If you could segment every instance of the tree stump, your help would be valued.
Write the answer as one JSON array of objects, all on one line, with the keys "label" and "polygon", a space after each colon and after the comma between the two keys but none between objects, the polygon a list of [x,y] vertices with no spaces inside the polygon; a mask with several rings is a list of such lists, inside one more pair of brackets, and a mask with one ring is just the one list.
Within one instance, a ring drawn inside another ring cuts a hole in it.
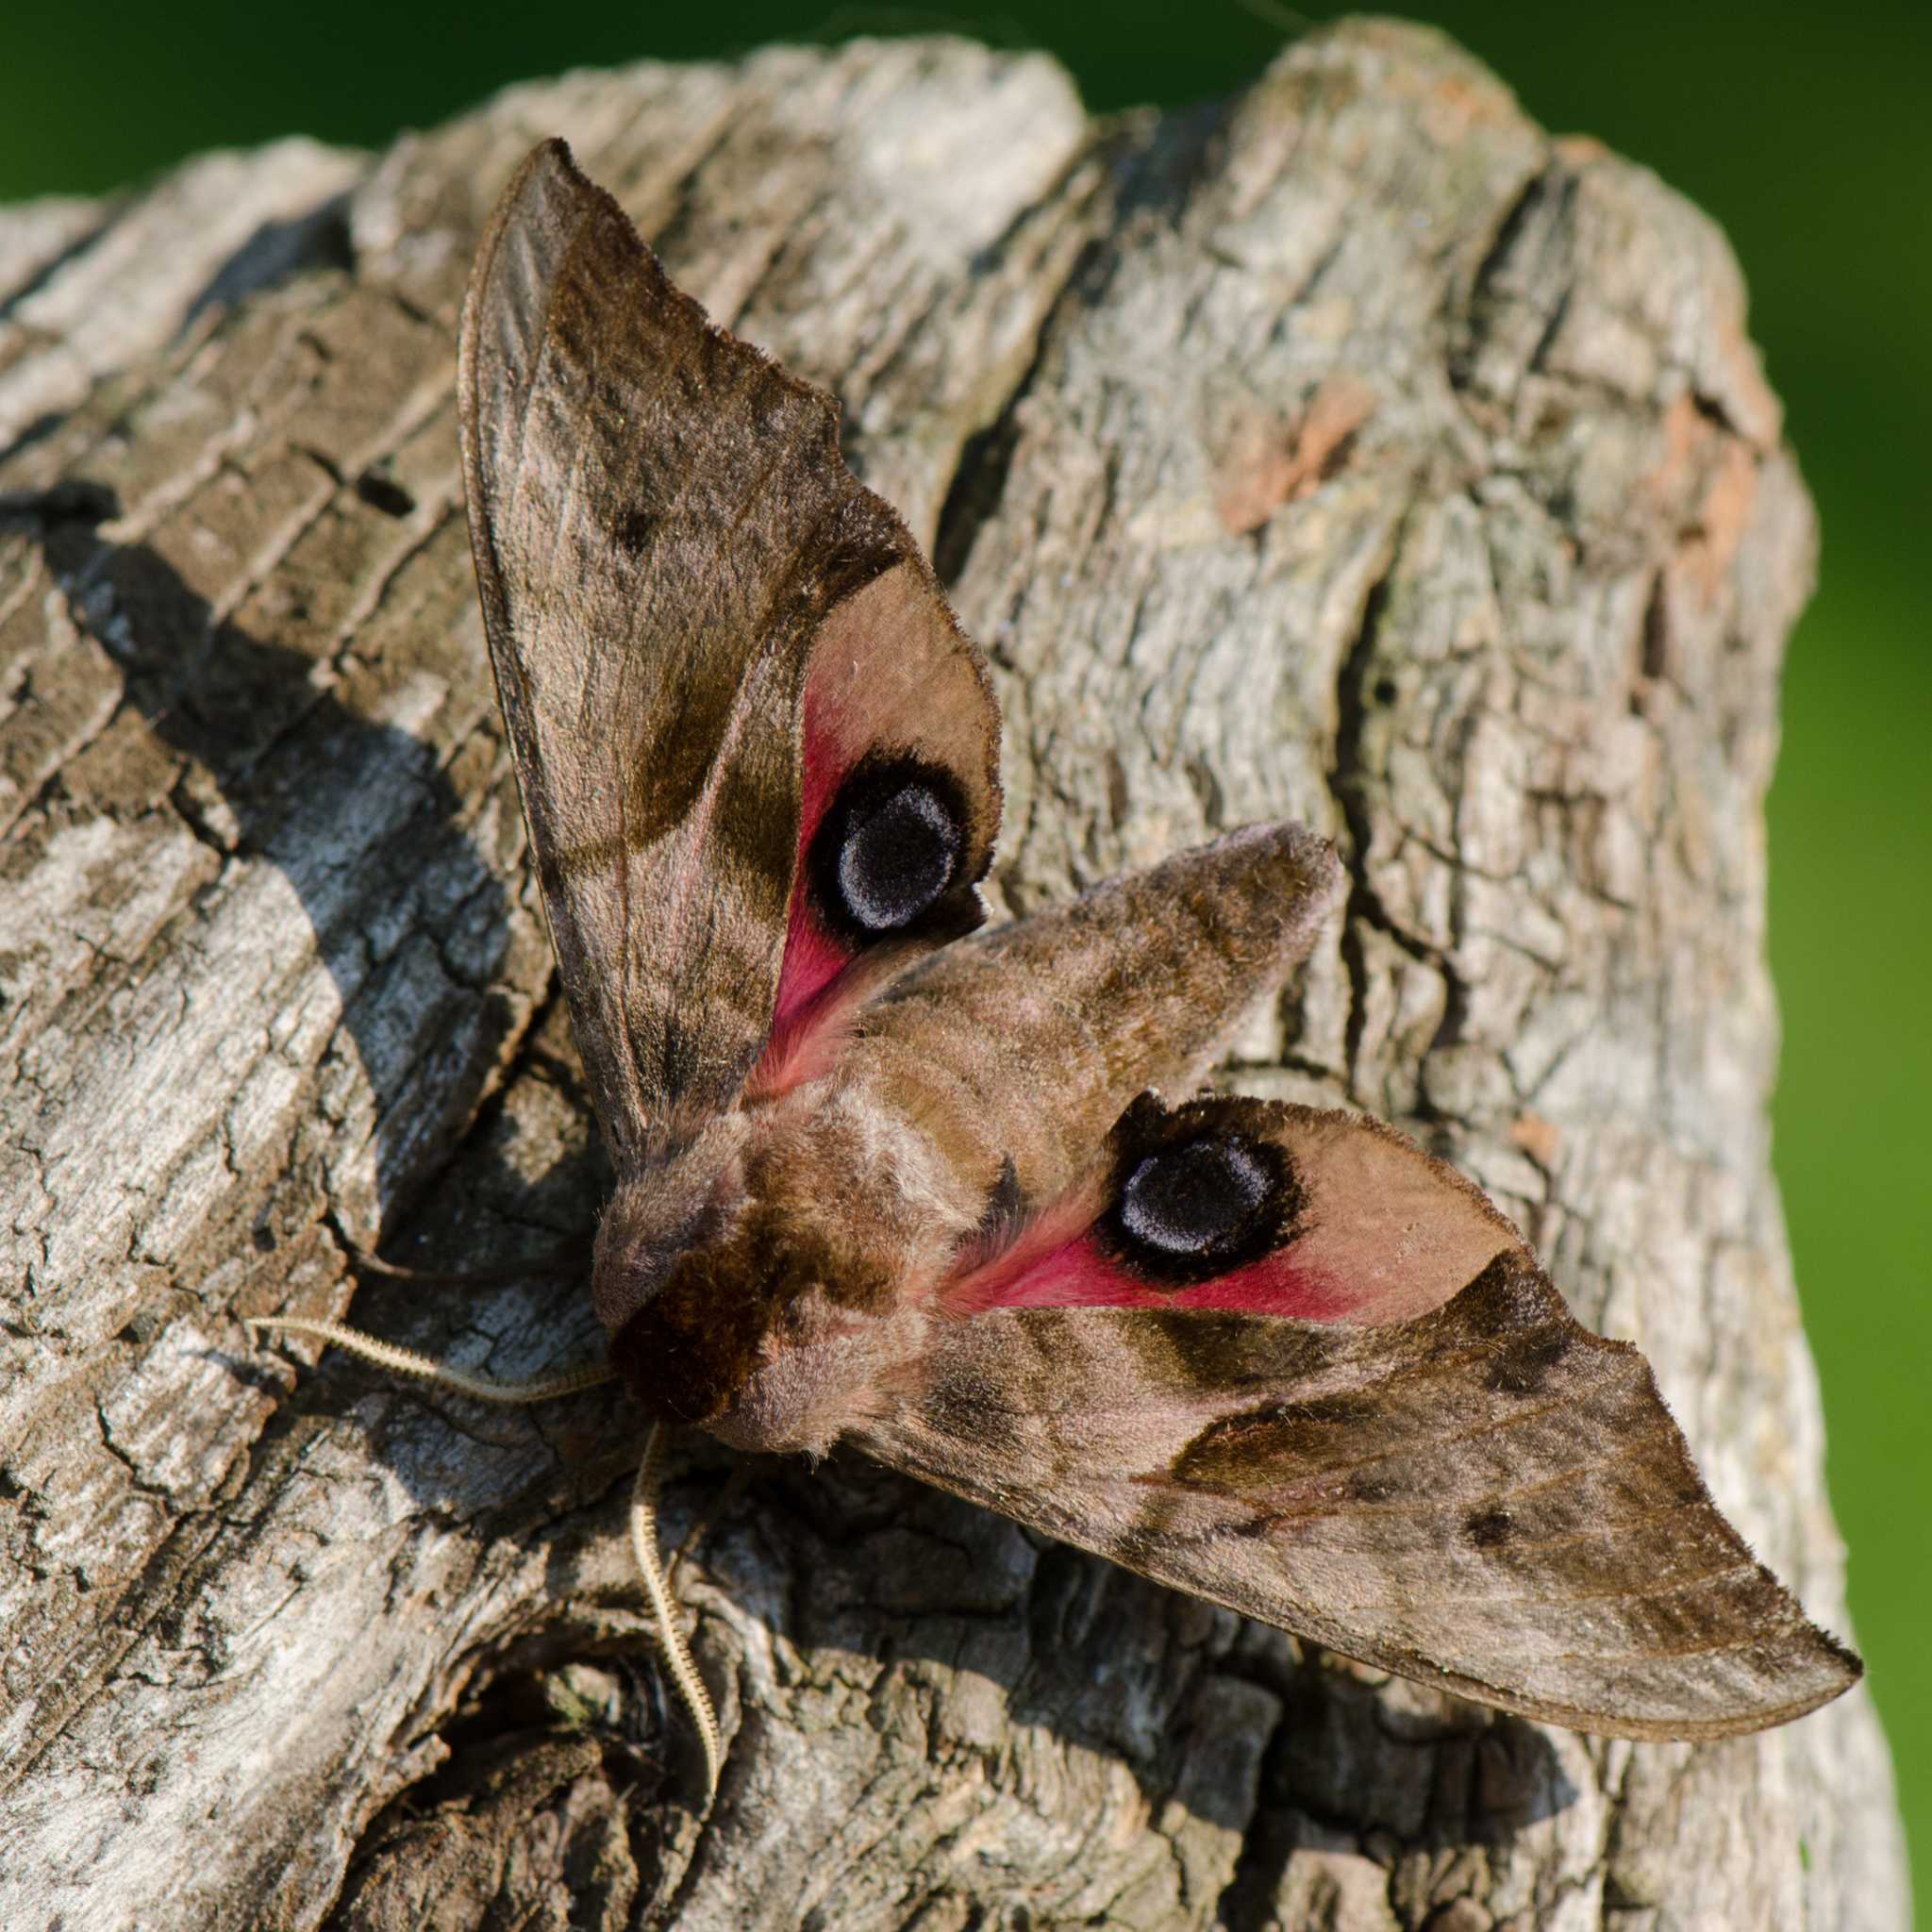
[{"label": "tree stump", "polygon": [[[9,1926],[1177,1927],[1904,1927],[1908,1911],[1884,1741],[1861,1692],[1774,1734],[1695,1747],[1591,1741],[1388,1680],[853,1460],[748,1469],[689,1439],[664,1507],[670,1537],[709,1524],[678,1583],[731,1747],[715,1807],[648,1645],[621,1525],[641,1421],[608,1389],[509,1417],[330,1357],[299,1373],[237,1318],[347,1311],[351,1243],[431,1271],[548,1255],[590,1227],[608,1181],[558,997],[483,646],[462,511],[453,401],[456,312],[482,222],[532,142],[561,132],[712,315],[842,396],[852,464],[907,514],[993,659],[1007,718],[996,914],[1016,913],[1251,817],[1296,816],[1342,841],[1353,891],[1313,961],[1222,1076],[1234,1089],[1372,1108],[1470,1171],[1537,1241],[1582,1320],[1643,1346],[1723,1507],[1823,1623],[1845,1627],[1816,1394],[1766,1150],[1777,1021],[1764,961],[1764,827],[1781,647],[1811,579],[1813,518],[1744,326],[1740,277],[1714,225],[1637,166],[1534,127],[1494,77],[1431,31],[1357,21],[1312,34],[1232,103],[1091,123],[1056,65],[945,39],[761,52],[734,66],[643,66],[524,87],[375,160],[299,142],[193,160],[129,198],[0,212],[0,1213],[5,1799],[0,1917]],[[581,1282],[363,1280],[359,1324],[507,1375],[588,1355],[602,1341]]]}]

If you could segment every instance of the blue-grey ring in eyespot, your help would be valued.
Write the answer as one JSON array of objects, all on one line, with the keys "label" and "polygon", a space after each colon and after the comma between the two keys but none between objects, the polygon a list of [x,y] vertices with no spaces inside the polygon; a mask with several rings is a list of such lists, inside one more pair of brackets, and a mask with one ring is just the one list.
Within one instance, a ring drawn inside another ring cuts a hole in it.
[{"label": "blue-grey ring in eyespot", "polygon": [[854,814],[837,857],[836,874],[840,895],[851,918],[870,932],[884,932],[903,927],[942,897],[957,870],[963,836],[957,819],[931,788],[912,778],[864,815]]},{"label": "blue-grey ring in eyespot", "polygon": [[1164,1255],[1201,1255],[1227,1238],[1265,1201],[1276,1179],[1257,1155],[1231,1134],[1211,1135],[1149,1155],[1137,1165],[1123,1189],[1119,1211],[1121,1227],[1133,1240]]}]

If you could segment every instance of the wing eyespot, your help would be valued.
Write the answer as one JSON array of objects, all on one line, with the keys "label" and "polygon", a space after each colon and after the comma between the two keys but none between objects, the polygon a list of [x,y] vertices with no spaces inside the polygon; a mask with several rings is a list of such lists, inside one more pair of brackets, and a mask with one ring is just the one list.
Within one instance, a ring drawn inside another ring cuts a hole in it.
[{"label": "wing eyespot", "polygon": [[1208,1134],[1144,1158],[1127,1177],[1122,1191],[1118,1215],[1124,1231],[1140,1243],[1168,1256],[1204,1253],[1235,1234],[1243,1221],[1261,1206],[1275,1179],[1262,1160],[1235,1134]]},{"label": "wing eyespot", "polygon": [[1192,1285],[1275,1252],[1296,1237],[1306,1204],[1306,1190],[1288,1152],[1249,1117],[1258,1104],[1236,1099],[1208,1099],[1167,1110],[1150,1094],[1141,1095],[1112,1130],[1108,1203],[1095,1225],[1103,1243],[1124,1267],[1153,1286]]},{"label": "wing eyespot", "polygon": [[865,760],[841,789],[815,837],[809,862],[818,904],[833,924],[859,937],[878,937],[906,930],[944,899],[959,878],[967,845],[968,811],[958,783],[943,768],[908,756]]}]

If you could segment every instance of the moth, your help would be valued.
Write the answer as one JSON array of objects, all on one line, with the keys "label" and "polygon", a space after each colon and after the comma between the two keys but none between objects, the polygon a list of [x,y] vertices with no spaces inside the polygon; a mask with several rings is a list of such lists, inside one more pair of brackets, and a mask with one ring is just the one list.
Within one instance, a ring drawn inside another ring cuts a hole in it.
[{"label": "moth", "polygon": [[[841,458],[837,402],[714,325],[668,278],[619,207],[552,141],[530,155],[503,195],[477,258],[461,325],[458,394],[472,538],[488,640],[557,960],[617,1186],[597,1236],[591,1283],[616,1374],[656,1424],[700,1427],[740,1449],[822,1455],[841,1443],[1151,1577],[1357,1659],[1488,1705],[1594,1733],[1651,1739],[1717,1737],[1785,1722],[1844,1691],[1862,1667],[1806,1617],[1716,1508],[1638,1350],[1582,1328],[1511,1224],[1450,1167],[1373,1119],[1198,1091],[1239,1024],[1308,950],[1341,874],[1332,848],[1295,825],[1257,824],[976,937],[1000,815],[997,706],[987,669],[902,521]],[[645,1514],[637,1541],[677,1674],[716,1761],[716,1727],[674,1631]]]}]

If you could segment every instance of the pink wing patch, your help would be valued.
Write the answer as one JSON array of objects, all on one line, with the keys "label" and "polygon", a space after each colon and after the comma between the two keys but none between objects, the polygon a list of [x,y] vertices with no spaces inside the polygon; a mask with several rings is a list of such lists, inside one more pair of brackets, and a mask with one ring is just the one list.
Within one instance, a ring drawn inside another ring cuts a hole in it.
[{"label": "pink wing patch", "polygon": [[[1506,1250],[1529,1257],[1517,1232],[1467,1180],[1398,1132],[1357,1115],[1213,1096],[1170,1110],[1144,1095],[1122,1118],[1109,1139],[1113,1166],[1002,1239],[994,1252],[971,1245],[939,1295],[940,1307],[956,1319],[1027,1307],[1117,1307],[1222,1310],[1324,1324],[1374,1326],[1413,1318],[1445,1304]],[[1217,1273],[1204,1241],[1179,1272],[1141,1235],[1165,1219],[1170,1238],[1196,1224],[1209,1235],[1225,1224],[1235,1236],[1235,1252]],[[1239,1201],[1224,1215],[1199,1191],[1268,1173],[1275,1194]],[[1279,1203],[1279,1217],[1264,1252],[1242,1241],[1236,1208]],[[1153,1205],[1130,1215],[1126,1196],[1163,1163],[1176,1186],[1162,1208],[1157,1178]],[[1189,1144],[1212,1148],[1232,1140],[1270,1158],[1190,1165]]]},{"label": "pink wing patch", "polygon": [[829,716],[824,679],[815,677],[808,681],[805,701],[803,794],[799,846],[789,910],[786,945],[769,1041],[750,1086],[754,1097],[773,1097],[824,1071],[849,1031],[850,1017],[875,975],[850,973],[861,950],[853,941],[829,929],[813,907],[805,858],[827,811],[855,761],[844,741],[847,736]]},{"label": "pink wing patch", "polygon": [[1376,1313],[1374,1284],[1357,1291],[1313,1267],[1299,1265],[1292,1248],[1201,1283],[1178,1289],[1157,1288],[1136,1278],[1120,1260],[1105,1251],[1090,1231],[1083,1231],[1055,1245],[998,1259],[956,1279],[943,1295],[946,1312],[961,1319],[1000,1309],[1087,1307],[1216,1309],[1279,1316],[1307,1322],[1372,1324],[1391,1318]]},{"label": "pink wing patch", "polygon": [[[827,1069],[848,1037],[858,1006],[913,958],[976,923],[981,914],[972,888],[989,863],[998,823],[997,710],[980,655],[959,632],[930,574],[909,561],[872,581],[830,612],[814,643],[803,691],[800,829],[783,958],[766,1048],[748,1089],[752,1099],[774,1097]],[[942,774],[950,802],[951,874],[923,924],[889,920],[868,932],[826,916],[807,858],[854,775],[882,755],[916,763],[922,772]]]}]

